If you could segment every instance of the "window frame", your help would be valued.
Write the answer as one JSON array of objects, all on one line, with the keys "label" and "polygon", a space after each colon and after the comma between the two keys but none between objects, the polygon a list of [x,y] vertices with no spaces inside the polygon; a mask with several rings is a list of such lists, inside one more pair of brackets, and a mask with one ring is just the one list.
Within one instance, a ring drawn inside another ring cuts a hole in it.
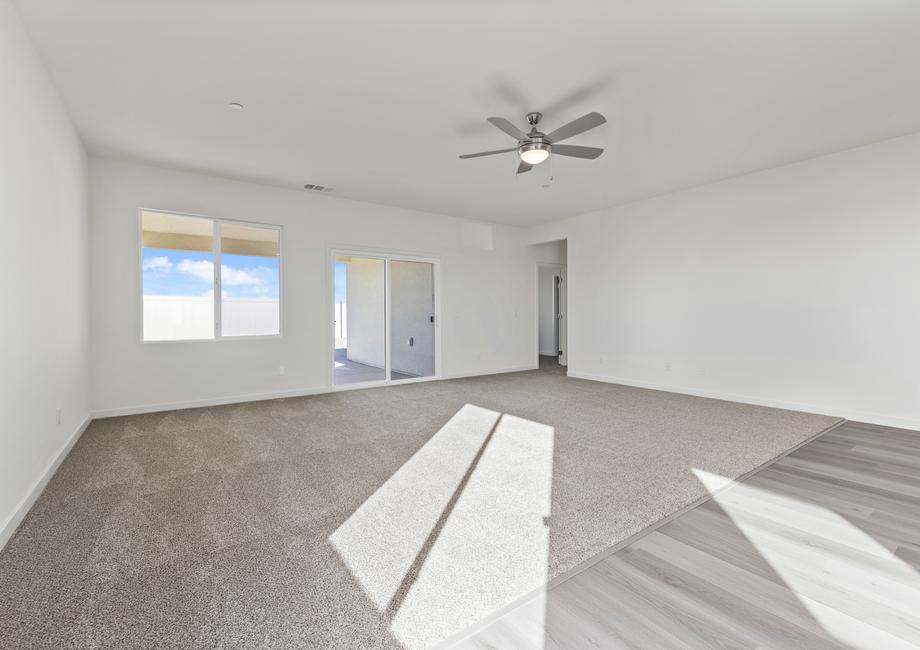
[{"label": "window frame", "polygon": [[[139,207],[137,213],[137,250],[139,337],[142,345],[156,345],[180,343],[198,343],[209,344],[221,341],[241,341],[283,339],[284,312],[283,229],[282,225],[215,217],[208,215],[156,208]],[[212,224],[212,252],[214,259],[214,282],[213,337],[205,339],[179,339],[145,340],[144,333],[143,223],[144,212],[210,220]],[[221,332],[222,319],[221,262],[221,252],[220,227],[223,223],[276,230],[278,234],[279,270],[278,288],[279,292],[279,324],[278,333],[274,334],[223,336]]]}]

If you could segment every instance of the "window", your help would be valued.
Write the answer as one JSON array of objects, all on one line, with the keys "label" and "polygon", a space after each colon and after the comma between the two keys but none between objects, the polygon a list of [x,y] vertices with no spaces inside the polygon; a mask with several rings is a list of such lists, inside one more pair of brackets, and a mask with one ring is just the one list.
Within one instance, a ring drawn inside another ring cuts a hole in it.
[{"label": "window", "polygon": [[202,340],[224,337],[266,336],[280,335],[280,228],[247,224],[145,210],[141,212],[143,305],[143,341]]},{"label": "window", "polygon": [[280,334],[280,231],[276,229],[223,222],[220,226],[221,260],[220,274],[221,298],[221,336],[243,336]]}]

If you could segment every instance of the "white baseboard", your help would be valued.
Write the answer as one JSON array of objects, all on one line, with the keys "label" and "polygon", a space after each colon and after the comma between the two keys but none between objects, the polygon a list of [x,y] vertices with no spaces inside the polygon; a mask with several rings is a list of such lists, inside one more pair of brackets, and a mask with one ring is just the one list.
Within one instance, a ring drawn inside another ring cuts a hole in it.
[{"label": "white baseboard", "polygon": [[88,415],[83,422],[75,430],[17,505],[13,511],[0,526],[0,550],[3,549],[44,489],[62,462],[91,422],[93,418]]},{"label": "white baseboard", "polygon": [[298,389],[247,394],[192,400],[121,407],[97,410],[92,413],[93,418],[98,419],[121,416],[213,406],[295,397],[307,396],[332,392],[332,388],[326,387]]},{"label": "white baseboard", "polygon": [[711,391],[615,377],[569,371],[568,376],[576,378],[677,393],[756,405],[841,417],[851,421],[864,422],[885,426],[916,430],[920,430],[920,420],[850,409],[843,407],[760,398],[753,396],[717,391]]},{"label": "white baseboard", "polygon": [[[91,414],[94,419],[194,408],[276,399],[314,395],[329,393],[339,390],[348,390],[349,386],[340,386],[336,388],[327,386],[304,389],[297,389],[247,394],[173,402],[130,406],[96,410]],[[444,376],[439,379],[456,379],[459,378],[516,372],[537,369],[537,365],[483,371],[477,372]],[[355,385],[353,389],[367,389],[367,386]],[[420,380],[437,381],[438,379],[418,378]],[[406,384],[416,380],[406,380]]]},{"label": "white baseboard", "polygon": [[480,371],[469,373],[454,374],[445,376],[444,379],[457,379],[471,377],[520,372],[538,369],[540,367],[536,364],[531,364],[531,365],[508,368]]}]

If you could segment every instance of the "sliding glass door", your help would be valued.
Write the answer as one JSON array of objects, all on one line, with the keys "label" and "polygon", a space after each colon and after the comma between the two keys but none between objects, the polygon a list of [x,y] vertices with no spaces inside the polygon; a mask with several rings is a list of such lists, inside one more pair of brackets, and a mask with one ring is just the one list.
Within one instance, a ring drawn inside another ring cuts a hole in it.
[{"label": "sliding glass door", "polygon": [[335,257],[335,343],[334,376],[336,385],[374,382],[386,379],[386,259],[341,255]]},{"label": "sliding glass door", "polygon": [[435,376],[435,325],[434,268],[432,263],[426,262],[391,260],[389,266],[391,311],[390,324],[390,380],[397,380]]},{"label": "sliding glass door", "polygon": [[334,386],[357,385],[370,385],[417,380],[437,375],[436,261],[336,252],[332,255],[334,284],[333,295],[334,358],[333,381]]}]

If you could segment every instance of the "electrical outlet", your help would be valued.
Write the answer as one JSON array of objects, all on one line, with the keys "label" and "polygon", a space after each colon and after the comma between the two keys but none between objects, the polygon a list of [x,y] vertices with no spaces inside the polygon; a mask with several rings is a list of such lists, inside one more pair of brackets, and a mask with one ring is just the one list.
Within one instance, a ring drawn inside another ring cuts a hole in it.
[{"label": "electrical outlet", "polygon": [[59,426],[62,422],[62,409],[58,408],[56,413],[57,419],[57,423]]},{"label": "electrical outlet", "polygon": [[699,375],[701,376],[705,376],[706,372],[704,367],[700,367],[699,370]]},{"label": "electrical outlet", "polygon": [[286,373],[285,367],[282,365],[283,366],[279,366],[279,375],[285,375]]}]

